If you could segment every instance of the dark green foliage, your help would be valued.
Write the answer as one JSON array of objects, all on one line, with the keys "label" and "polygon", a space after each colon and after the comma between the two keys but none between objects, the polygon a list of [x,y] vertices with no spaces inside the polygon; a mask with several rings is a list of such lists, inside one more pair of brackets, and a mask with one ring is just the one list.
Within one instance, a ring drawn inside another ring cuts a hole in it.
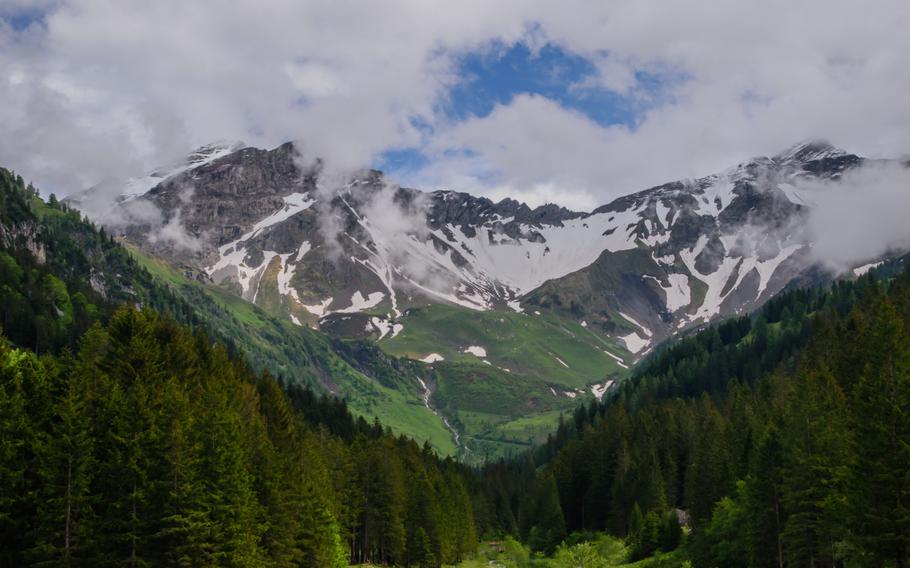
[{"label": "dark green foliage", "polygon": [[542,475],[536,481],[526,502],[522,508],[522,534],[530,546],[532,550],[551,554],[566,536],[566,529],[555,481],[552,475]]},{"label": "dark green foliage", "polygon": [[[475,549],[476,537],[467,470],[410,441],[357,425],[342,406],[333,413],[342,430],[358,430],[352,443],[305,419],[274,379],[256,374],[220,346],[153,312],[125,309],[116,313],[107,326],[94,325],[83,337],[74,355],[36,357],[31,351],[0,346],[0,452],[0,541],[3,545],[2,565],[267,565],[346,566],[349,560],[428,566],[456,562]],[[317,401],[304,407],[317,408],[328,401]]]}]

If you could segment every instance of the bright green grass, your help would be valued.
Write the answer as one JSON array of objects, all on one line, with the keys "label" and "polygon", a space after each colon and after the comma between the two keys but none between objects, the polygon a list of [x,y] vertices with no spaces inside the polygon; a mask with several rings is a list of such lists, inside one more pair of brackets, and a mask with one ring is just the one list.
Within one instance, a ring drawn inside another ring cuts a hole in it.
[{"label": "bright green grass", "polygon": [[472,452],[467,456],[472,463],[481,463],[485,460],[518,455],[546,441],[548,435],[554,432],[558,424],[560,414],[569,415],[574,407],[567,406],[564,410],[556,410],[514,418],[506,417],[502,415],[468,411],[457,411],[457,418],[464,427],[463,441]]},{"label": "bright green grass", "polygon": [[427,441],[442,456],[455,456],[458,451],[452,432],[446,428],[441,419],[425,408],[421,399],[411,394],[392,389],[361,376],[360,380],[353,384],[347,384],[342,387],[344,396],[348,402],[351,412],[368,420],[378,417],[383,426],[390,427],[394,432],[405,433],[419,442]]},{"label": "bright green grass", "polygon": [[612,375],[625,376],[628,372],[602,350],[606,349],[628,361],[632,359],[631,354],[608,338],[600,337],[577,323],[549,312],[523,314],[508,310],[497,310],[482,312],[444,305],[410,309],[403,319],[404,329],[397,337],[380,342],[380,346],[388,353],[418,359],[433,353],[441,354],[448,362],[478,362],[478,358],[463,351],[470,346],[480,346],[486,350],[488,361],[494,366],[542,383],[582,389],[595,382],[601,382]]}]

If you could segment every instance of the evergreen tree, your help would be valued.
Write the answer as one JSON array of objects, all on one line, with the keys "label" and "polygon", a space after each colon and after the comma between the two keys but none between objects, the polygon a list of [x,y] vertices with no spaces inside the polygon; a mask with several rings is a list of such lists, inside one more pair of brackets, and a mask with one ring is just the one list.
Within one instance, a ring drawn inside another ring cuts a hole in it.
[{"label": "evergreen tree", "polygon": [[38,503],[35,532],[35,544],[29,554],[32,561],[39,565],[73,565],[86,556],[91,544],[93,516],[92,507],[95,498],[92,486],[94,470],[94,440],[86,399],[85,379],[68,364],[56,380],[61,382],[52,420],[47,429],[34,443],[39,481],[36,497]]}]

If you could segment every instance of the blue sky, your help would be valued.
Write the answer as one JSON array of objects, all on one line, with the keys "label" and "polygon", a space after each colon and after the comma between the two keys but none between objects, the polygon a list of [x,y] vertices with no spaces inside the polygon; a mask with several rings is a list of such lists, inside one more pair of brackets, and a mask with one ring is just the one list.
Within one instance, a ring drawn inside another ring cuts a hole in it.
[{"label": "blue sky", "polygon": [[[598,80],[599,70],[593,61],[549,42],[534,49],[523,41],[510,44],[497,42],[459,57],[455,70],[458,80],[437,106],[437,111],[448,123],[457,123],[473,118],[485,118],[498,106],[508,106],[517,95],[538,95],[555,102],[565,109],[579,113],[601,127],[621,125],[633,130],[648,109],[652,108],[680,78],[670,78],[638,70],[634,71],[635,90],[625,94],[603,87]],[[400,148],[381,152],[373,166],[378,169],[402,175],[427,167],[431,160],[418,148]],[[414,124],[431,134],[433,129],[429,125]],[[608,53],[600,53],[601,58],[609,58]]]},{"label": "blue sky", "polygon": [[14,10],[5,15],[0,7],[0,20],[6,22],[11,26],[13,30],[20,31],[24,30],[33,24],[40,24],[47,10],[40,7],[28,7]]}]

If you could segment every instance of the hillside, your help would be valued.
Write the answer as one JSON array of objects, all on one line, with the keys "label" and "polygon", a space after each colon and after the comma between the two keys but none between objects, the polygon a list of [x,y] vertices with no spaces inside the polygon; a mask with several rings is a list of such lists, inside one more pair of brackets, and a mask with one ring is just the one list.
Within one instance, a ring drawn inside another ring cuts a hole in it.
[{"label": "hillside", "polygon": [[255,370],[267,370],[286,382],[333,393],[348,400],[354,412],[372,421],[375,416],[394,429],[430,443],[444,455],[454,455],[457,450],[453,436],[442,421],[422,403],[420,382],[421,366],[387,357],[369,343],[335,341],[317,332],[276,319],[259,308],[235,296],[192,280],[164,263],[119,245],[112,237],[54,198],[45,204],[34,188],[25,187],[23,180],[2,169],[0,173],[0,196],[3,200],[0,216],[0,243],[6,250],[3,277],[3,330],[14,343],[40,352],[74,346],[77,338],[95,321],[106,321],[117,307],[124,304],[151,308],[206,331],[244,357]]}]

